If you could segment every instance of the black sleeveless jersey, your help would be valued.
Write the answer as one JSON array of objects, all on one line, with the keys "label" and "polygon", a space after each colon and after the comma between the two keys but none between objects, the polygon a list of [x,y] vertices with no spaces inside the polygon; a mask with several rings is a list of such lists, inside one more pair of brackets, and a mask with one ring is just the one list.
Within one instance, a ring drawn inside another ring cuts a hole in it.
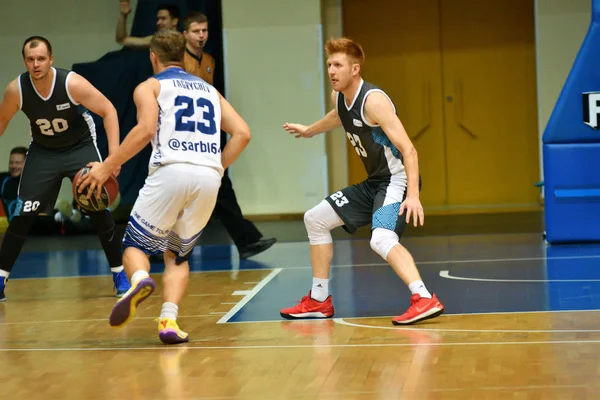
[{"label": "black sleeveless jersey", "polygon": [[356,152],[360,156],[368,175],[369,179],[378,180],[391,180],[393,176],[406,180],[406,175],[402,155],[399,151],[391,142],[381,127],[371,125],[364,119],[364,104],[367,96],[374,91],[379,91],[385,94],[380,88],[361,79],[361,84],[351,104],[347,106],[345,96],[339,91],[337,95],[337,112],[349,139]]},{"label": "black sleeveless jersey", "polygon": [[37,91],[28,72],[19,75],[19,86],[21,97],[21,109],[29,119],[32,138],[32,142],[48,149],[67,149],[75,146],[83,142],[92,141],[95,137],[95,126],[91,114],[72,99],[69,93],[67,85],[69,77],[72,71],[56,68],[52,68],[54,72],[54,79],[48,98],[43,98]]}]

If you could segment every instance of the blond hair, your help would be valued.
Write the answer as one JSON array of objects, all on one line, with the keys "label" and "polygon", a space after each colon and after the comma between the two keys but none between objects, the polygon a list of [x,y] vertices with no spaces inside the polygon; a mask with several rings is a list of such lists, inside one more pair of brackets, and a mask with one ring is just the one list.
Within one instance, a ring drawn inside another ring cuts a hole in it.
[{"label": "blond hair", "polygon": [[160,30],[153,35],[150,44],[150,49],[157,57],[162,65],[177,63],[183,63],[185,48],[185,39],[182,33],[174,30]]}]

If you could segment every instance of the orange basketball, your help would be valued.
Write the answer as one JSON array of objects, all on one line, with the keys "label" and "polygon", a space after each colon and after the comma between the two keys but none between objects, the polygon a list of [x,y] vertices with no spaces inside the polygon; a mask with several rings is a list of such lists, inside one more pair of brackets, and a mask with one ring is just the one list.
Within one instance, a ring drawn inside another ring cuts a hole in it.
[{"label": "orange basketball", "polygon": [[81,208],[86,211],[101,211],[109,207],[113,204],[119,193],[119,186],[117,178],[113,175],[109,177],[102,187],[100,199],[96,198],[95,194],[89,199],[87,198],[88,188],[85,189],[82,193],[78,193],[78,185],[77,185],[79,178],[89,172],[89,168],[84,167],[77,173],[73,179],[72,184],[73,197]]}]

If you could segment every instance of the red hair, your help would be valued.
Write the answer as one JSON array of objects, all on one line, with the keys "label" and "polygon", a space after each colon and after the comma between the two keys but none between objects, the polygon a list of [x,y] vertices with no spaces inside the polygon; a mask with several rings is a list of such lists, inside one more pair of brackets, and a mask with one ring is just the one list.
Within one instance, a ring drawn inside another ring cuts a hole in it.
[{"label": "red hair", "polygon": [[353,63],[358,63],[362,67],[365,59],[365,55],[361,45],[346,37],[342,37],[337,39],[331,38],[326,42],[325,46],[325,50],[328,57],[335,53],[342,53],[352,60]]}]

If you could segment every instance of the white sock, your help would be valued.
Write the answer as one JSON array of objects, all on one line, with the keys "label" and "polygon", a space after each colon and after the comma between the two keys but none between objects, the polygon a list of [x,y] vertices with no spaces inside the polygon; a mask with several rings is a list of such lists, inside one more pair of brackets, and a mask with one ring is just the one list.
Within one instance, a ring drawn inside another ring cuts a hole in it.
[{"label": "white sock", "polygon": [[111,272],[114,273],[119,273],[124,270],[124,267],[122,266],[118,267],[111,268]]},{"label": "white sock", "polygon": [[149,277],[149,273],[143,270],[138,270],[132,275],[131,282],[133,286],[136,282],[137,282],[145,278]]},{"label": "white sock", "polygon": [[329,279],[313,278],[313,282],[311,292],[311,298],[316,300],[322,302],[329,296],[328,289],[328,285]]},{"label": "white sock", "polygon": [[415,281],[409,284],[409,290],[410,290],[412,294],[418,294],[423,298],[432,298],[432,296],[425,286],[423,282],[421,281]]},{"label": "white sock", "polygon": [[169,302],[164,302],[162,306],[161,314],[160,315],[160,319],[167,318],[174,320],[176,320],[178,313],[178,307],[176,304]]},{"label": "white sock", "polygon": [[81,222],[80,221],[82,216],[81,212],[77,210],[73,210],[73,212],[70,218],[71,221],[75,223]]},{"label": "white sock", "polygon": [[10,273],[6,271],[0,269],[0,278],[4,278],[0,280],[4,281],[4,279],[9,277]]},{"label": "white sock", "polygon": [[57,212],[54,217],[55,222],[60,223],[64,222],[64,217],[62,213],[61,212]]}]

